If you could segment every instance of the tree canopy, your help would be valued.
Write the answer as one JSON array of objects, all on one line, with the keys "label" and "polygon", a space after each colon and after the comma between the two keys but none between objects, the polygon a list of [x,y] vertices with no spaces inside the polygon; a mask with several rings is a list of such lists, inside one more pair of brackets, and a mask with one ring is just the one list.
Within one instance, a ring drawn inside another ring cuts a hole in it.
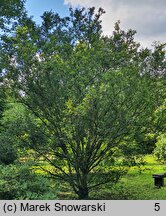
[{"label": "tree canopy", "polygon": [[24,9],[25,10],[24,6],[25,2],[25,0],[11,0],[5,1],[1,0],[0,3],[0,29],[4,29],[7,30],[9,26],[9,25],[13,24],[16,25],[17,23],[21,18],[23,14]]}]

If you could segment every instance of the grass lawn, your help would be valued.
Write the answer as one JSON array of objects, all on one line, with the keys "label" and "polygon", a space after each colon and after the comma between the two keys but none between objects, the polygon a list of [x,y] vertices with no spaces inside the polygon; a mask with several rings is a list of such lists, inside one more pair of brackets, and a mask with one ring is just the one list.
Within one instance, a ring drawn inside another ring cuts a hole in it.
[{"label": "grass lawn", "polygon": [[114,187],[109,187],[109,185],[106,187],[100,192],[98,194],[94,193],[96,195],[91,195],[95,198],[102,199],[106,199],[127,200],[166,200],[166,179],[165,182],[165,186],[159,189],[154,186],[154,179],[152,178],[152,174],[156,174],[166,172],[166,166],[158,163],[151,155],[149,155],[145,157],[147,164],[143,167],[142,168],[142,172],[140,175],[139,169],[136,167],[131,168],[127,175],[122,178]]}]

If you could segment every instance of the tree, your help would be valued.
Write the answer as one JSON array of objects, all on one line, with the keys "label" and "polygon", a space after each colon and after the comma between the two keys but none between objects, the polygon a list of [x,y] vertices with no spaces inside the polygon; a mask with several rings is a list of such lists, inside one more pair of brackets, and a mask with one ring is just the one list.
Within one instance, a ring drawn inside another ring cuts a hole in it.
[{"label": "tree", "polygon": [[25,1],[26,0],[11,0],[5,1],[1,0],[0,3],[0,29],[6,30],[10,28],[12,24],[13,25],[16,25],[17,23],[21,18],[23,14],[23,11],[25,11],[24,7]]},{"label": "tree", "polygon": [[[14,162],[17,158],[17,150],[16,146],[17,140],[16,138],[17,134],[13,132],[19,129],[15,117],[16,112],[17,114],[19,113],[15,111],[17,110],[17,108],[9,107],[9,106],[6,99],[5,104],[5,108],[3,111],[3,115],[1,116],[0,123],[0,163],[2,163],[6,165],[8,165]],[[18,115],[17,116],[18,119]],[[14,116],[15,118],[13,118]]]},{"label": "tree", "polygon": [[89,192],[95,188],[110,181],[115,182],[126,172],[121,163],[114,160],[116,151],[120,150],[123,143],[133,141],[136,132],[145,133],[147,125],[152,121],[150,117],[156,107],[155,98],[157,91],[153,89],[156,82],[150,74],[148,69],[143,66],[142,61],[146,59],[143,54],[144,51],[139,51],[139,45],[134,40],[134,31],[130,30],[126,32],[122,31],[117,22],[112,38],[102,36],[102,31],[100,17],[104,12],[101,8],[95,15],[95,9],[91,8],[88,10],[82,9],[71,10],[70,17],[60,18],[59,15],[51,12],[45,12],[43,16],[43,22],[41,26],[37,26],[33,23],[18,27],[15,36],[10,38],[10,41],[5,45],[9,48],[6,53],[8,63],[6,67],[6,85],[10,88],[19,102],[23,104],[39,119],[42,126],[42,133],[37,130],[41,127],[36,127],[31,138],[31,147],[54,167],[53,171],[45,170],[54,177],[68,182],[80,199],[88,198]]},{"label": "tree", "polygon": [[5,43],[9,43],[8,39],[11,38],[7,36],[11,35],[10,36],[15,33],[15,28],[16,30],[17,26],[24,23],[24,24],[29,21],[29,19],[26,13],[25,6],[25,0],[10,0],[6,1],[0,0],[0,79],[2,79],[2,77],[5,72],[5,70],[3,70],[5,64],[4,51],[8,47],[5,47]]},{"label": "tree", "polygon": [[4,163],[5,164],[9,164],[13,162],[17,157],[16,152],[13,146],[13,144],[14,140],[12,140],[9,133],[5,132],[4,133],[3,117],[7,103],[5,92],[5,88],[3,84],[3,75],[5,74],[5,70],[3,70],[5,64],[4,59],[5,61],[4,55],[3,57],[5,47],[2,45],[4,45],[3,40],[7,40],[7,35],[12,33],[18,24],[22,17],[25,12],[24,9],[24,5],[25,1],[23,0],[12,0],[6,1],[0,0],[0,162]]},{"label": "tree", "polygon": [[48,139],[44,141],[45,137],[46,138],[43,134],[44,133],[42,125],[40,120],[38,119],[32,114],[21,104],[15,102],[11,100],[8,104],[4,112],[3,113],[3,117],[0,122],[1,122],[0,141],[0,161],[5,164],[9,164],[14,162],[19,156],[27,155],[26,151],[25,150],[29,147],[31,147],[35,139],[36,140],[38,136],[39,137],[45,142],[49,141],[48,140]]}]

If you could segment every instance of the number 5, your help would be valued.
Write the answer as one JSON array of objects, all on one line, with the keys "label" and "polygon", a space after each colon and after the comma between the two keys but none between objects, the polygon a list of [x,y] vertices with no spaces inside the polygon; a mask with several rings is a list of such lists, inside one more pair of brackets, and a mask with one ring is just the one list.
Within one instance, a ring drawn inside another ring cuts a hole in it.
[{"label": "number 5", "polygon": [[155,208],[154,209],[155,211],[159,211],[160,209],[160,203],[155,203]]}]

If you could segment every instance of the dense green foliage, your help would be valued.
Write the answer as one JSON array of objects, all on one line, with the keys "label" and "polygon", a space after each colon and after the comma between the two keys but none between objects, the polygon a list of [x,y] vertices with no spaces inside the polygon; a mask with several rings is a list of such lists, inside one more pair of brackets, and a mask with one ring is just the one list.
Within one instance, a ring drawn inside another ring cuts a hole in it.
[{"label": "dense green foliage", "polygon": [[24,7],[25,0],[7,0],[9,1],[0,0],[0,29],[7,30],[11,29],[12,25],[13,27],[17,25],[21,19],[22,15],[23,15]]},{"label": "dense green foliage", "polygon": [[154,151],[154,155],[156,156],[157,160],[161,161],[162,162],[166,162],[166,134],[163,134],[159,136],[156,143],[156,147]]},{"label": "dense green foliage", "polygon": [[20,143],[22,139],[22,137],[25,133],[26,129],[28,126],[28,122],[26,112],[24,108],[18,104],[12,103],[13,102],[9,103],[8,104],[6,100],[6,108],[3,112],[3,116],[0,121],[1,126],[0,135],[0,153],[1,151],[0,158],[0,162],[8,165],[9,164],[13,163],[17,158],[18,154],[17,150],[20,145]]},{"label": "dense green foliage", "polygon": [[27,199],[31,200],[32,199],[56,199],[56,197],[54,194],[56,190],[56,187],[54,193],[50,189],[49,185],[50,183],[46,178],[46,177],[41,175],[33,173],[32,165],[30,166],[31,165],[27,163],[25,164],[19,164],[4,166],[0,165],[0,199],[20,199],[22,200]]},{"label": "dense green foliage", "polygon": [[0,118],[1,120],[2,116],[5,106],[5,95],[2,88],[1,90],[0,88]]}]

